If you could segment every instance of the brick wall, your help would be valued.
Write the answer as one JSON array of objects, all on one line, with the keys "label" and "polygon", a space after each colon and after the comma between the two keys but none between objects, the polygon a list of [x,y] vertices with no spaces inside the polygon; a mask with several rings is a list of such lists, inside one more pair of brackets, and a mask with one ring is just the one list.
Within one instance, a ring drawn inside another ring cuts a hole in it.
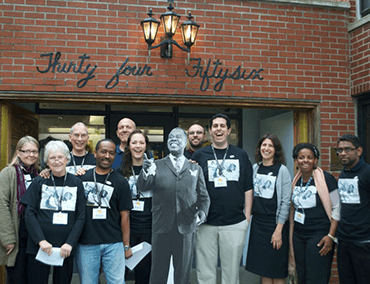
[{"label": "brick wall", "polygon": [[370,49],[370,23],[367,23],[349,33],[350,37],[350,41],[351,47],[350,51],[351,73],[351,80],[350,91],[351,95],[358,95],[366,93],[370,91],[370,65],[369,61]]}]

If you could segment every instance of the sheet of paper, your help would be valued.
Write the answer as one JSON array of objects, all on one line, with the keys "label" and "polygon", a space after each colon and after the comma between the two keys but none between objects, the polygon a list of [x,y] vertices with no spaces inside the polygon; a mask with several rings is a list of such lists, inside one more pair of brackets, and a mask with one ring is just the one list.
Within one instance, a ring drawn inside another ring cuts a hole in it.
[{"label": "sheet of paper", "polygon": [[170,263],[170,267],[168,276],[167,283],[165,284],[174,284],[174,273],[173,260],[173,256],[171,255]]},{"label": "sheet of paper", "polygon": [[126,266],[131,270],[133,270],[136,266],[151,250],[151,246],[150,244],[146,242],[143,242],[131,248],[133,255],[131,258],[127,259],[126,260]]},{"label": "sheet of paper", "polygon": [[63,266],[64,259],[60,254],[60,248],[54,247],[53,246],[52,253],[50,256],[46,253],[41,250],[41,247],[39,250],[37,254],[35,259],[45,264],[55,266]]}]

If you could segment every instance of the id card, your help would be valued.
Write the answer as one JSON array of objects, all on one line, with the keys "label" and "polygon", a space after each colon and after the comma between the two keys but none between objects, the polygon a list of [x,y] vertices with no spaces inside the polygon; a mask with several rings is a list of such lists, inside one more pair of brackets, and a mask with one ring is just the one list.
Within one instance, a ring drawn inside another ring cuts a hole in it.
[{"label": "id card", "polygon": [[302,212],[303,213],[296,211],[295,212],[294,217],[294,221],[298,222],[299,223],[304,224],[305,216],[306,215]]},{"label": "id card", "polygon": [[67,225],[68,221],[68,213],[57,212],[59,213],[54,213],[53,216],[53,224],[62,225]]},{"label": "id card", "polygon": [[92,219],[106,219],[106,208],[102,208],[98,207],[100,208],[93,208],[92,217]]},{"label": "id card", "polygon": [[132,200],[133,204],[133,206],[132,210],[135,211],[144,211],[144,201],[136,200]]},{"label": "id card", "polygon": [[214,179],[215,185],[215,187],[227,187],[227,181],[226,177],[222,176],[219,176]]}]

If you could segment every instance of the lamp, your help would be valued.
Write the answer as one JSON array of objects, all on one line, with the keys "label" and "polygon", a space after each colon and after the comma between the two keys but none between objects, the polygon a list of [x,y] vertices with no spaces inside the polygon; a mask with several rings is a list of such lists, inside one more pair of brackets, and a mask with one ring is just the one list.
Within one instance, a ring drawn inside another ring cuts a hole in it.
[{"label": "lamp", "polygon": [[189,19],[182,24],[181,25],[181,30],[182,38],[183,42],[186,47],[180,46],[173,38],[176,32],[177,27],[180,19],[179,15],[172,11],[174,8],[172,5],[173,0],[172,1],[167,8],[169,10],[160,16],[165,35],[161,38],[161,42],[157,45],[152,45],[155,40],[160,23],[159,21],[152,17],[153,13],[151,8],[148,14],[149,18],[147,18],[141,22],[141,27],[142,25],[145,40],[148,45],[149,55],[149,62],[150,60],[150,50],[156,48],[161,47],[161,58],[172,58],[173,54],[173,45],[175,45],[180,49],[187,52],[189,58],[190,48],[195,42],[197,36],[198,30],[200,26],[194,22],[190,12],[187,17]]}]

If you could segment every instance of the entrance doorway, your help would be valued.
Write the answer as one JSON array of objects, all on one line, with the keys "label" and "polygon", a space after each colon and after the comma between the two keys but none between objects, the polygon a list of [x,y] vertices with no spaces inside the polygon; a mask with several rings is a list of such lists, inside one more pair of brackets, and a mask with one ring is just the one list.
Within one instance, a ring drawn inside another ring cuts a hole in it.
[{"label": "entrance doorway", "polygon": [[159,159],[162,158],[168,154],[168,151],[166,146],[167,142],[167,138],[169,133],[173,128],[177,126],[177,122],[175,118],[172,114],[147,114],[143,115],[135,114],[130,114],[114,113],[110,115],[109,123],[110,127],[109,132],[109,138],[113,140],[117,144],[119,144],[119,140],[116,135],[117,125],[119,121],[123,118],[127,117],[135,121],[137,129],[142,130],[149,137],[150,151],[152,152],[155,159]]}]

